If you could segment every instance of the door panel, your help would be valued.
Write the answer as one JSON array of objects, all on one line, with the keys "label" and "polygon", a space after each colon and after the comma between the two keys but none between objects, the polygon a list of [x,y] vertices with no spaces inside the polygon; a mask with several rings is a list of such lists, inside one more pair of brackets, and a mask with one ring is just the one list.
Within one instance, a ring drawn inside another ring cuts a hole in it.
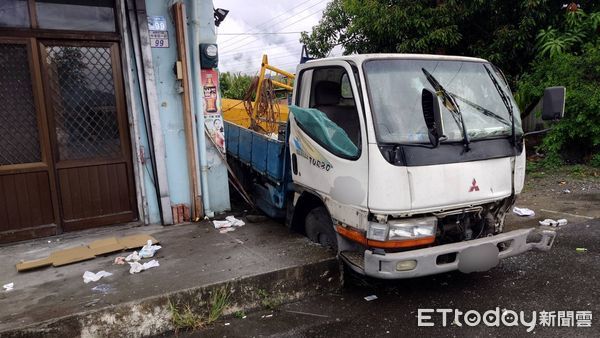
[{"label": "door panel", "polygon": [[128,142],[126,113],[124,108],[117,43],[84,42],[76,43],[48,41],[41,44],[46,100],[50,116],[49,121],[57,172],[63,224],[63,229],[67,231],[135,220],[135,209],[131,159]]},{"label": "door panel", "polygon": [[35,44],[33,39],[0,38],[0,112],[0,243],[41,236],[51,235],[57,233],[58,213],[56,196],[52,194],[54,186],[54,179],[52,171],[52,163],[47,161],[51,156],[43,106]]},{"label": "door panel", "polygon": [[[300,108],[314,108],[305,112],[306,118],[296,117],[294,110],[290,111],[290,152],[292,157],[296,156],[296,169],[292,177],[295,183],[318,193],[322,196],[332,217],[337,220],[360,228],[362,224],[358,211],[366,214],[368,197],[367,193],[368,155],[364,123],[357,85],[354,79],[352,70],[345,61],[330,61],[321,65],[315,69],[300,70],[300,96],[295,100]],[[352,152],[340,152],[341,147],[335,147],[342,141],[353,143]],[[305,126],[300,121],[308,121]],[[304,67],[310,67],[309,63]]]}]

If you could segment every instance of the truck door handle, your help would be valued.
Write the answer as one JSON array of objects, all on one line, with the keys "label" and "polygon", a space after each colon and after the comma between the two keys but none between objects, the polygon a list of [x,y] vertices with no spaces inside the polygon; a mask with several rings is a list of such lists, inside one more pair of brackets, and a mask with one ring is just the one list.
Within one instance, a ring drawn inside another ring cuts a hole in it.
[{"label": "truck door handle", "polygon": [[296,154],[292,154],[292,170],[294,175],[297,175],[298,173],[297,162],[297,158]]}]

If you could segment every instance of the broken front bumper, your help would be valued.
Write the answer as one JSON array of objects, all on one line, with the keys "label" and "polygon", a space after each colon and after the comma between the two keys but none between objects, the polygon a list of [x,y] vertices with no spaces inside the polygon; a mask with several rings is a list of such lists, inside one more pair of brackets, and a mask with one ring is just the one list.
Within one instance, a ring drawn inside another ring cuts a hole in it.
[{"label": "broken front bumper", "polygon": [[[461,254],[464,259],[474,260],[472,256],[477,253],[476,248],[489,247],[497,247],[497,260],[517,255],[533,249],[544,251],[549,250],[553,244],[556,233],[551,230],[544,230],[531,228],[517,230],[488,237],[467,241],[402,252],[379,254],[369,250],[365,250],[363,259],[358,253],[342,252],[340,256],[347,262],[350,267],[360,273],[377,278],[388,279],[395,279],[410,278],[447,272],[459,269]],[[398,263],[415,260],[416,264],[411,270],[401,271],[397,270]],[[438,263],[438,257],[443,255],[455,255],[454,261],[447,263]]]}]

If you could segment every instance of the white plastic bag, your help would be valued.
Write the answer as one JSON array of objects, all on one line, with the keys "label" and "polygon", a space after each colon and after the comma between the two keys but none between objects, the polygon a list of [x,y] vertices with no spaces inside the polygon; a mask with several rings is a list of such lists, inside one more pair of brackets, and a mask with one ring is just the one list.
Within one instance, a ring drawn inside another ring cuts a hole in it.
[{"label": "white plastic bag", "polygon": [[148,240],[147,244],[143,247],[141,249],[139,253],[139,257],[142,258],[149,258],[154,256],[155,252],[162,248],[161,246],[157,245],[152,245],[152,241]]},{"label": "white plastic bag", "polygon": [[142,264],[138,262],[130,262],[130,271],[129,269],[130,274],[135,274],[154,267],[158,267],[159,265],[158,261],[154,260],[152,260]]},{"label": "white plastic bag", "polygon": [[131,261],[136,262],[142,259],[141,258],[140,256],[139,256],[137,251],[132,252],[134,253],[128,255],[125,259],[125,261],[129,262]]},{"label": "white plastic bag", "polygon": [[102,270],[100,272],[94,273],[89,271],[85,271],[83,275],[84,283],[95,282],[101,279],[101,278],[110,276],[113,274]]},{"label": "white plastic bag", "polygon": [[513,207],[513,212],[518,215],[521,216],[535,216],[535,212],[533,210],[526,208]]}]

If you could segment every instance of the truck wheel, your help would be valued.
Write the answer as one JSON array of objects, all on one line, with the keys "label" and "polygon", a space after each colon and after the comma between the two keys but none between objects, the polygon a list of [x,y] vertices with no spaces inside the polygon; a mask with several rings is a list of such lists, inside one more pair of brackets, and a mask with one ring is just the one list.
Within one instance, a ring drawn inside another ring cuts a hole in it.
[{"label": "truck wheel", "polygon": [[305,231],[308,238],[312,241],[321,245],[332,249],[337,252],[337,238],[336,233],[333,227],[333,223],[325,207],[318,207],[311,210],[307,215],[305,219]]}]

